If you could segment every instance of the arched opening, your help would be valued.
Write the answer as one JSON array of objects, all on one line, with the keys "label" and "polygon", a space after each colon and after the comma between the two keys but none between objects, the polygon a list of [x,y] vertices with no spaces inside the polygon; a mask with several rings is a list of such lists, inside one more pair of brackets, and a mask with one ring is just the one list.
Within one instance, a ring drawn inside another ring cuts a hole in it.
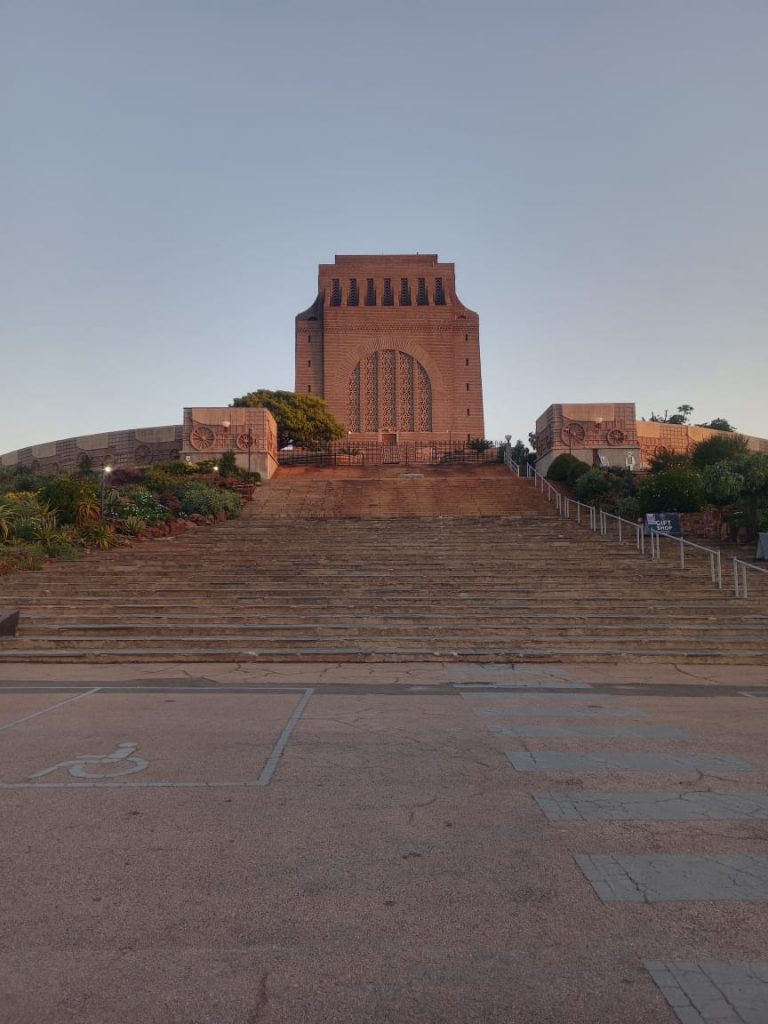
[{"label": "arched opening", "polygon": [[348,380],[347,428],[354,433],[379,431],[398,432],[432,431],[432,385],[426,369],[412,356],[402,351],[386,349],[370,353],[356,365]]}]

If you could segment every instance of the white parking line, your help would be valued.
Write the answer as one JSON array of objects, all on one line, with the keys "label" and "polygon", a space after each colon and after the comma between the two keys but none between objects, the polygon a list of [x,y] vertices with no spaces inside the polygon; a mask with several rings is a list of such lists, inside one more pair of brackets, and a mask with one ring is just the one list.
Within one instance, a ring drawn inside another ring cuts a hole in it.
[{"label": "white parking line", "polygon": [[309,688],[305,692],[277,741],[258,779],[258,784],[267,785],[271,779],[279,763],[280,758],[291,734],[297,724],[314,692],[314,688]]},{"label": "white parking line", "polygon": [[0,727],[0,733],[17,725],[36,718],[60,707],[96,693],[100,691],[101,687],[95,687],[59,702],[51,706],[1,726]]}]

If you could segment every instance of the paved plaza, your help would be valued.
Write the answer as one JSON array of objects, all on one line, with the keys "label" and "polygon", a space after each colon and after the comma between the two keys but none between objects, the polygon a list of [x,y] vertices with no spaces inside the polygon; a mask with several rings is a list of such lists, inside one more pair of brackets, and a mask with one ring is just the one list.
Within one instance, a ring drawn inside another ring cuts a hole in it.
[{"label": "paved plaza", "polygon": [[7,665],[0,667],[0,791],[4,825],[0,1019],[17,1024],[281,1024],[285,1022],[468,1024],[767,1024],[768,1009],[768,676],[751,666],[350,664],[154,665]]}]

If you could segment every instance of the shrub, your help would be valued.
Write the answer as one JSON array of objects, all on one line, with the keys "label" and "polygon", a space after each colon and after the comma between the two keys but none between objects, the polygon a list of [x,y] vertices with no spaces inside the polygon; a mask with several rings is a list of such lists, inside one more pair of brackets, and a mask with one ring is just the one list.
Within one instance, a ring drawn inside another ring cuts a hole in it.
[{"label": "shrub", "polygon": [[131,468],[118,468],[113,470],[110,476],[110,481],[112,488],[116,488],[141,483],[144,474],[139,470]]},{"label": "shrub", "polygon": [[195,468],[192,464],[179,460],[159,465],[156,468],[172,475],[182,477],[191,475],[196,472]]},{"label": "shrub", "polygon": [[557,456],[548,469],[547,478],[556,482],[563,482],[573,487],[578,479],[589,471],[590,467],[571,453],[563,453]]},{"label": "shrub", "polygon": [[115,546],[120,542],[113,528],[107,524],[99,523],[94,523],[83,528],[82,534],[86,543],[90,544],[102,550],[106,550]]},{"label": "shrub", "polygon": [[235,453],[231,450],[224,453],[219,460],[219,470],[222,477],[234,477],[239,475],[239,470],[237,465]]},{"label": "shrub", "polygon": [[648,463],[650,472],[654,473],[673,468],[690,468],[691,464],[691,460],[688,454],[673,451],[664,447],[660,447],[655,454],[651,456]]},{"label": "shrub", "polygon": [[[99,496],[94,486],[86,481],[80,480],[64,475],[58,475],[49,480],[39,491],[39,499],[41,503],[46,503],[58,512],[60,522],[73,524],[78,522],[78,518],[88,520],[94,508],[98,511],[99,501]],[[86,517],[83,513],[84,508],[89,511]]]},{"label": "shrub", "polygon": [[40,548],[34,545],[15,545],[11,547],[0,547],[0,575],[4,575],[14,571],[35,571],[42,568],[45,558],[44,554]]},{"label": "shrub", "polygon": [[636,517],[637,513],[635,504],[637,492],[637,483],[635,475],[629,470],[619,467],[610,467],[605,469],[594,467],[579,477],[574,487],[578,499],[588,504],[593,504],[606,511],[630,518]]},{"label": "shrub", "polygon": [[591,468],[587,467],[587,471],[579,476],[575,485],[575,491],[577,499],[587,504],[600,504],[602,498],[610,492],[610,483],[608,477],[602,470],[595,467]]},{"label": "shrub", "polygon": [[135,536],[142,532],[147,527],[147,523],[142,519],[136,516],[128,516],[116,522],[116,526],[120,532],[130,536]]},{"label": "shrub", "polygon": [[149,525],[167,521],[169,517],[168,511],[157,496],[144,486],[134,486],[126,489],[118,514],[120,518],[139,518]]},{"label": "shrub", "polygon": [[694,470],[685,468],[672,468],[649,475],[641,484],[639,490],[639,504],[641,513],[656,512],[695,512],[700,510],[705,500],[704,489],[700,474]]},{"label": "shrub", "polygon": [[186,516],[197,514],[202,515],[215,515],[222,511],[226,511],[231,518],[237,518],[241,512],[242,502],[239,496],[233,492],[220,489],[200,481],[190,481],[185,485],[181,498],[181,513]]},{"label": "shrub", "polygon": [[638,496],[626,496],[619,501],[616,506],[616,513],[623,518],[630,520],[636,520],[640,515],[640,504]]}]

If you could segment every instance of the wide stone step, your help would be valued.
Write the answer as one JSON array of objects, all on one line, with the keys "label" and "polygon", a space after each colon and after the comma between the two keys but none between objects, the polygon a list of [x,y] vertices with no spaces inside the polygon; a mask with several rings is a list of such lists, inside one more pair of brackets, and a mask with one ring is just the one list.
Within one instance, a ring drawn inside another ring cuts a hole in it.
[{"label": "wide stone step", "polygon": [[768,665],[768,656],[764,649],[759,651],[705,647],[658,648],[649,642],[636,646],[623,646],[620,650],[595,644],[584,647],[555,646],[551,647],[494,647],[452,645],[449,649],[436,646],[395,648],[372,645],[366,647],[356,644],[300,646],[294,645],[268,650],[254,646],[234,650],[229,645],[189,648],[183,644],[162,649],[152,646],[135,646],[121,649],[105,646],[97,649],[92,647],[68,648],[55,645],[45,648],[25,646],[4,653],[2,660],[9,663],[55,662],[107,663],[164,662],[181,663],[218,662],[258,663],[271,662],[414,662],[443,661],[482,663],[555,663],[562,662],[585,663],[666,663],[670,661],[709,664],[724,660],[733,665]]},{"label": "wide stone step", "polygon": [[352,630],[338,632],[332,637],[325,634],[314,635],[304,632],[289,636],[251,636],[238,633],[223,635],[214,631],[160,635],[137,634],[130,637],[108,634],[99,637],[35,636],[20,635],[13,643],[13,649],[34,648],[60,650],[85,648],[96,650],[109,649],[127,651],[144,649],[165,650],[186,648],[190,652],[226,641],[226,648],[233,653],[245,649],[266,651],[294,646],[298,648],[343,643],[351,648],[359,647],[383,649],[434,649],[439,647],[448,653],[456,648],[486,647],[514,649],[585,650],[600,648],[622,654],[629,650],[641,650],[643,641],[648,640],[654,649],[677,653],[701,654],[706,651],[740,651],[768,656],[764,640],[760,637],[745,640],[725,637],[709,639],[693,635],[674,637],[653,636],[635,640],[622,637],[609,638],[596,633],[563,637],[560,633],[531,635],[485,636],[426,637],[422,634],[409,636],[398,633],[385,636]]},{"label": "wide stone step", "polygon": [[19,637],[0,640],[0,661],[212,661],[604,660],[728,661],[761,665],[767,657],[768,602],[738,602],[712,586],[707,557],[690,561],[683,572],[671,556],[658,563],[638,554],[631,539],[622,546],[558,517],[541,496],[500,466],[467,474],[442,472],[411,483],[386,472],[361,479],[302,474],[279,476],[259,492],[240,520],[49,566],[39,573],[20,574],[0,580],[0,603],[21,609]]}]

